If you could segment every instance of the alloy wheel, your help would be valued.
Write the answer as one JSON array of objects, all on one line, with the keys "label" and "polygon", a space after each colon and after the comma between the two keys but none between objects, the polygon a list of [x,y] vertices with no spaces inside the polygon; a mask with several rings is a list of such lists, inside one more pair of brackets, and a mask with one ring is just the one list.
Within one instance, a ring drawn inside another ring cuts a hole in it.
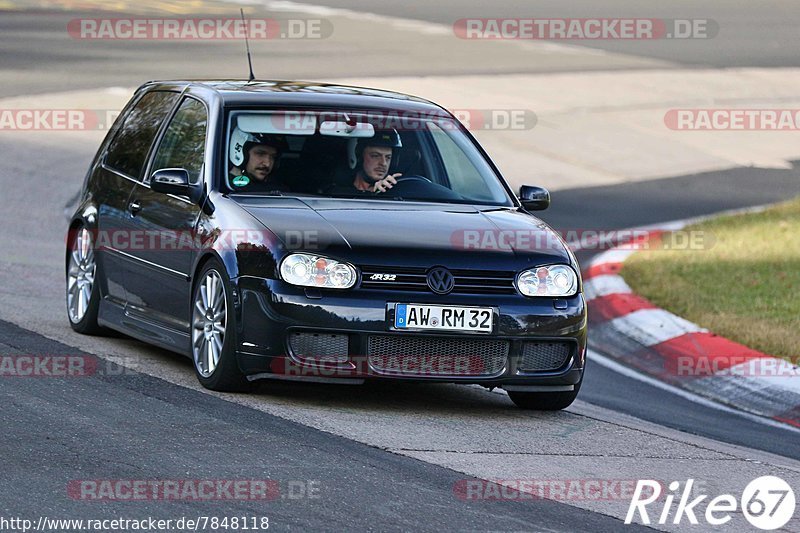
[{"label": "alloy wheel", "polygon": [[194,363],[198,372],[202,377],[207,378],[213,374],[219,363],[223,348],[226,327],[227,309],[226,294],[223,279],[216,270],[211,269],[206,272],[204,278],[200,281],[195,294],[192,322],[192,346]]},{"label": "alloy wheel", "polygon": [[89,307],[95,278],[96,266],[95,257],[91,233],[85,228],[81,228],[74,242],[74,246],[70,254],[68,270],[67,295],[67,301],[70,320],[76,324],[83,319]]}]

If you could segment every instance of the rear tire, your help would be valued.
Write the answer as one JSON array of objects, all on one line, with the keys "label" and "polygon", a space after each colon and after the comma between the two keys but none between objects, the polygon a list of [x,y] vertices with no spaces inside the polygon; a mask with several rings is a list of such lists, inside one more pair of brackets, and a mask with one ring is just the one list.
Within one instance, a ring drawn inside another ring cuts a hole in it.
[{"label": "rear tire", "polygon": [[200,383],[206,388],[217,391],[237,392],[249,389],[249,383],[239,367],[236,356],[235,327],[234,313],[230,303],[233,301],[229,278],[223,266],[217,259],[211,259],[202,269],[193,290],[192,300],[191,347],[195,373]]},{"label": "rear tire", "polygon": [[568,407],[573,403],[577,396],[582,382],[580,382],[574,386],[574,391],[556,392],[530,392],[508,391],[509,398],[520,408],[528,410],[555,411],[564,409]]}]

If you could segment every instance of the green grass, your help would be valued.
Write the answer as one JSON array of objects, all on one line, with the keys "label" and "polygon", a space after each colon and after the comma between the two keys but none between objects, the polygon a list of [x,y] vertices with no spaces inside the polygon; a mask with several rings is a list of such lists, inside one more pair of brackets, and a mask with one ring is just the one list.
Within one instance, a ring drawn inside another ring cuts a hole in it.
[{"label": "green grass", "polygon": [[[652,249],[637,252],[624,263],[622,275],[633,290],[659,306],[729,339],[766,353],[796,361],[800,355],[800,197],[759,213],[721,217],[689,227],[676,234],[665,235],[662,245],[656,242]],[[676,244],[688,241],[688,235],[705,243],[690,250]]]}]

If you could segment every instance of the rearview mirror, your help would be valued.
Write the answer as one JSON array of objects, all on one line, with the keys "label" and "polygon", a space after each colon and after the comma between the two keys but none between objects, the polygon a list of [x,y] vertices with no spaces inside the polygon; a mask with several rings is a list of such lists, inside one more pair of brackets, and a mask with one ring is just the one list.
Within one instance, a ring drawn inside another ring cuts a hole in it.
[{"label": "rearview mirror", "polygon": [[179,168],[158,169],[152,174],[150,182],[150,188],[154,191],[166,194],[171,194],[188,196],[190,187],[189,182],[189,173],[185,169]]},{"label": "rearview mirror", "polygon": [[352,138],[369,138],[374,136],[375,132],[373,124],[354,121],[353,122],[335,121],[325,121],[320,124],[320,135],[330,136]]},{"label": "rearview mirror", "polygon": [[549,207],[551,200],[549,191],[545,188],[527,185],[523,185],[520,189],[519,198],[524,209],[531,211],[545,210]]}]

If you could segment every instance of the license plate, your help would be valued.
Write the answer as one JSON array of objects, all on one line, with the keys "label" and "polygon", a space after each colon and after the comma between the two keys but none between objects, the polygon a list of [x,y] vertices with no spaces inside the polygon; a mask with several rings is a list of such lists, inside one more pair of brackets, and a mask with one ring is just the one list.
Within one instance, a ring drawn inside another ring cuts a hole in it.
[{"label": "license plate", "polygon": [[465,331],[487,333],[492,333],[494,314],[492,308],[424,305],[414,304],[397,304],[395,308],[395,329],[407,329],[453,331]]}]

